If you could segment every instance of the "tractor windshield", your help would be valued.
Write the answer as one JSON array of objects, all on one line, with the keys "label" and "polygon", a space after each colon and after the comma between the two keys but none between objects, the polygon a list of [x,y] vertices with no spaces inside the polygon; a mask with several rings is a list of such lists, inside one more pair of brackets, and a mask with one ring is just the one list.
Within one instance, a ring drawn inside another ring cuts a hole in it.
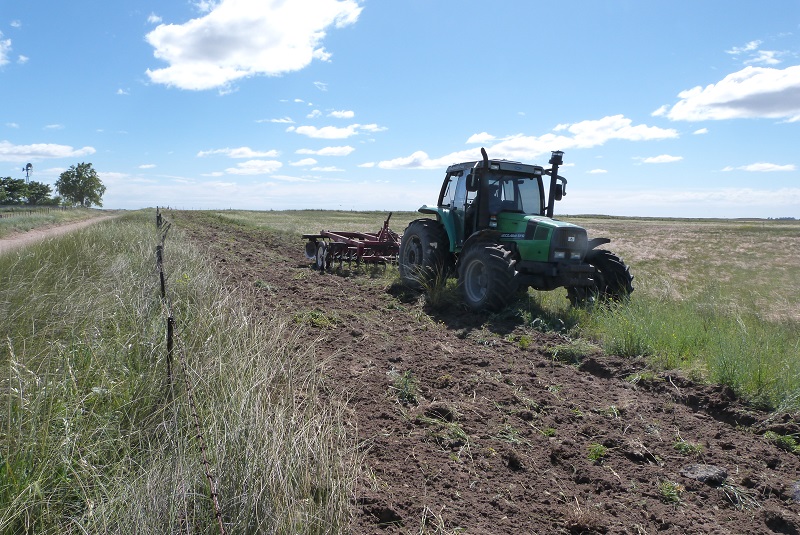
[{"label": "tractor windshield", "polygon": [[542,215],[544,193],[541,178],[515,174],[489,175],[487,182],[489,194],[489,213],[495,215],[501,212],[510,212],[523,213],[531,215]]}]

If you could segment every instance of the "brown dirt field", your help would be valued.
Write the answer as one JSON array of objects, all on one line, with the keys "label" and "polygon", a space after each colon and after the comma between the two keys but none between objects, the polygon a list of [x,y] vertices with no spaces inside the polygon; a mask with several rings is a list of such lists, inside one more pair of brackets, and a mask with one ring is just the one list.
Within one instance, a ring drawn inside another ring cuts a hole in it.
[{"label": "brown dirt field", "polygon": [[[468,533],[473,534],[561,533],[668,534],[800,534],[800,457],[777,447],[762,436],[766,431],[799,436],[798,415],[761,413],[738,401],[728,387],[694,384],[679,372],[647,373],[645,362],[597,353],[574,365],[557,362],[547,348],[564,341],[561,335],[524,329],[516,318],[474,314],[457,305],[437,312],[421,308],[413,297],[365,269],[326,274],[313,271],[303,254],[303,242],[259,230],[224,225],[192,212],[170,212],[169,220],[196,240],[233,288],[258,288],[253,308],[266,314],[275,311],[299,318],[324,318],[327,322],[308,321],[304,327],[327,371],[329,394],[347,399],[364,466],[352,500],[352,534]],[[396,376],[410,371],[416,383],[416,401],[401,402],[393,386]],[[697,480],[697,464],[717,470],[710,481]],[[606,454],[595,462],[588,457],[599,444]],[[522,334],[532,339],[530,345],[518,343]]]}]

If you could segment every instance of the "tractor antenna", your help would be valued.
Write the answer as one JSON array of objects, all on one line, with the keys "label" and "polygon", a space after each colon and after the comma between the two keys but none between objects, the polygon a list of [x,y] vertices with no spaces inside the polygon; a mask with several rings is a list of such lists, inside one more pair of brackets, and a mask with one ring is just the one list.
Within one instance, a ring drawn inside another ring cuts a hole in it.
[{"label": "tractor antenna", "polygon": [[488,156],[486,150],[482,146],[481,150],[482,158],[483,156],[484,168],[488,168],[489,167],[488,160]]}]

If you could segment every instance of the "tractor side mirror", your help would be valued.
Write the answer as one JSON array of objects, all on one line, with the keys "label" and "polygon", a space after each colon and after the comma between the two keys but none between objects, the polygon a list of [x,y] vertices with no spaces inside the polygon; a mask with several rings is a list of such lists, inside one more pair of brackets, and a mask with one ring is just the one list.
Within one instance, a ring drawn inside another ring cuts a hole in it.
[{"label": "tractor side mirror", "polygon": [[467,175],[466,183],[466,187],[467,191],[472,192],[478,191],[479,187],[480,180],[479,178],[479,174],[475,172],[472,172]]},{"label": "tractor side mirror", "polygon": [[564,194],[564,190],[563,185],[559,183],[560,184],[556,184],[554,194],[554,198],[557,202],[558,201],[562,200]]}]

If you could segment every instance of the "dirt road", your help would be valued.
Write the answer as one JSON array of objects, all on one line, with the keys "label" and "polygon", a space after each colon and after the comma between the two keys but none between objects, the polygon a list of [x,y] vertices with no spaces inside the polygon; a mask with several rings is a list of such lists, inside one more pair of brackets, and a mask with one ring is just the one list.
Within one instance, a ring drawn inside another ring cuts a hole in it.
[{"label": "dirt road", "polygon": [[118,216],[100,216],[89,219],[57,226],[44,228],[34,229],[30,231],[9,236],[4,238],[0,238],[0,255],[7,252],[44,239],[65,234],[90,225],[113,218]]},{"label": "dirt road", "polygon": [[353,502],[352,534],[443,533],[498,534],[608,533],[641,534],[800,534],[800,456],[780,448],[767,434],[800,436],[797,415],[762,413],[739,402],[730,388],[694,383],[677,372],[651,372],[645,362],[596,353],[577,362],[561,362],[551,349],[568,341],[561,333],[536,331],[517,314],[477,315],[456,304],[439,310],[431,310],[378,274],[362,270],[322,273],[312,271],[302,253],[304,244],[264,231],[229,227],[192,211],[170,213],[172,224],[189,232],[233,287],[255,287],[259,293],[252,306],[265,312],[279,310],[305,326],[327,371],[330,393],[347,399],[365,463]]}]

